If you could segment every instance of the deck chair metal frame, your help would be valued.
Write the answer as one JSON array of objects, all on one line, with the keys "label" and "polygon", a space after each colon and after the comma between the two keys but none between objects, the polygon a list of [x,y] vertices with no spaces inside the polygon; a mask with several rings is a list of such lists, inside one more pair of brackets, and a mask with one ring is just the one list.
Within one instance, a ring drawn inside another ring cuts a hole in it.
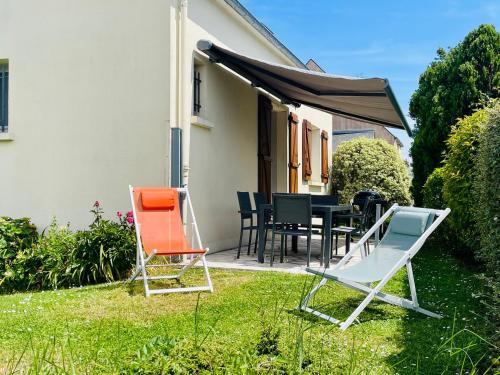
[{"label": "deck chair metal frame", "polygon": [[[132,204],[137,246],[136,259],[136,267],[135,271],[128,281],[132,282],[135,280],[143,280],[145,295],[148,297],[153,294],[160,294],[207,291],[213,292],[213,285],[210,276],[205,256],[210,249],[203,247],[189,193],[188,188],[164,188],[167,189],[175,189],[179,193],[184,194],[189,212],[192,218],[193,240],[195,239],[199,249],[203,249],[206,251],[201,254],[192,254],[188,262],[163,264],[149,264],[156,256],[175,256],[173,255],[165,255],[157,254],[157,250],[153,249],[149,255],[145,251],[142,244],[141,235],[141,226],[138,220],[134,198],[134,190],[133,186],[129,185],[130,198]],[[155,289],[149,288],[148,280],[174,279],[180,282],[182,276],[199,261],[202,262],[206,284],[207,285],[201,286]],[[162,267],[178,266],[181,265],[181,270],[176,274],[170,275],[147,276],[147,267],[155,268]],[[191,255],[187,253],[181,255]]]},{"label": "deck chair metal frame", "polygon": [[[371,283],[363,283],[331,276],[327,275],[328,270],[325,268],[322,275],[316,271],[306,268],[307,272],[322,276],[321,280],[301,302],[299,308],[300,310],[305,311],[330,322],[339,325],[341,330],[346,330],[374,298],[390,304],[413,310],[434,318],[442,318],[442,316],[422,308],[419,305],[411,262],[411,259],[416,255],[432,232],[436,229],[449,213],[451,209],[439,210],[411,207],[405,207],[394,204],[365,234],[352,248],[349,252],[332,270],[337,270],[344,266],[352,258],[356,251],[360,251],[362,259],[366,256],[364,249],[364,245],[382,224],[393,214],[399,211],[420,212],[433,214],[435,218],[431,225],[420,235],[418,239],[404,254],[397,263],[395,263],[389,272],[382,278],[374,288],[371,287]],[[329,280],[366,294],[365,298],[346,320],[342,322],[341,321],[307,306],[309,302],[322,286],[324,286]],[[381,290],[396,273],[406,265],[407,273],[411,295],[411,300],[383,293]]]}]

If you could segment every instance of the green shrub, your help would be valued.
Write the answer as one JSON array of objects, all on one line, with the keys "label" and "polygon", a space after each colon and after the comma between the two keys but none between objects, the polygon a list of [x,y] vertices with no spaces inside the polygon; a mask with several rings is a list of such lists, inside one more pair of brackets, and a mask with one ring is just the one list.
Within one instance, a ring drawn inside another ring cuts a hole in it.
[{"label": "green shrub", "polygon": [[32,265],[25,268],[32,269],[36,269],[36,273],[30,273],[29,278],[28,289],[53,289],[75,285],[72,281],[69,267],[69,256],[76,245],[75,235],[68,226],[59,226],[55,218],[54,218],[45,235],[41,236],[38,244],[25,252],[25,256],[27,261],[31,259]]},{"label": "green shrub", "polygon": [[91,284],[119,280],[125,276],[130,270],[135,261],[136,243],[133,225],[120,217],[120,222],[115,222],[108,220],[102,219],[102,210],[98,202],[96,202],[92,211],[94,215],[94,222],[90,225],[88,230],[78,231],[75,236],[75,246],[69,257],[69,269],[70,269],[72,282],[78,285]]},{"label": "green shrub", "polygon": [[475,160],[479,144],[479,138],[487,119],[487,114],[486,110],[480,110],[471,115],[460,119],[452,129],[450,136],[446,142],[447,150],[442,171],[444,183],[443,188],[443,196],[447,206],[452,209],[448,220],[450,226],[456,234],[458,240],[457,249],[460,255],[465,256],[471,260],[472,251],[478,247],[478,237],[477,226],[473,218],[473,212],[477,199],[472,190],[472,186],[475,179]]},{"label": "green shrub", "polygon": [[487,124],[479,138],[480,142],[475,166],[476,176],[473,186],[473,193],[475,204],[473,211],[479,234],[480,246],[476,255],[486,266],[487,275],[490,279],[491,293],[492,299],[488,304],[496,322],[500,325],[500,217],[500,103],[497,103],[489,112]]},{"label": "green shrub", "polygon": [[[436,168],[428,177],[422,192],[423,196],[423,203],[424,207],[439,209],[443,209],[447,207],[447,204],[444,199],[443,194],[444,179],[443,168]],[[431,236],[430,241],[437,241],[436,246],[441,248],[445,251],[451,253],[458,253],[457,246],[458,241],[456,233],[451,227],[448,220],[445,220],[436,230]]]},{"label": "green shrub", "polygon": [[442,209],[446,207],[446,204],[443,197],[443,189],[444,183],[443,168],[436,168],[429,176],[427,179],[423,189],[423,203],[425,207],[438,209]]},{"label": "green shrub", "polygon": [[75,233],[70,230],[68,226],[59,226],[54,218],[46,233],[38,237],[35,226],[30,223],[29,219],[2,219],[0,227],[1,239],[0,255],[5,259],[0,264],[0,292],[6,292],[47,289],[52,289],[113,281],[123,278],[131,270],[135,257],[135,241],[133,220],[130,213],[124,216],[120,213],[118,222],[103,219],[101,206],[96,202],[92,211],[94,219],[88,230],[82,230]]},{"label": "green shrub", "polygon": [[396,149],[385,141],[377,139],[357,138],[340,144],[333,157],[333,162],[331,174],[332,190],[337,191],[343,202],[348,202],[356,192],[365,189],[371,189],[380,193],[382,197],[390,202],[405,205],[411,204],[410,181],[406,165],[399,155]]},{"label": "green shrub", "polygon": [[4,287],[3,285],[7,283],[15,277],[15,272],[12,266],[18,252],[30,247],[37,241],[38,235],[36,227],[30,220],[29,218],[23,218],[15,219],[7,217],[0,217],[0,288]]}]

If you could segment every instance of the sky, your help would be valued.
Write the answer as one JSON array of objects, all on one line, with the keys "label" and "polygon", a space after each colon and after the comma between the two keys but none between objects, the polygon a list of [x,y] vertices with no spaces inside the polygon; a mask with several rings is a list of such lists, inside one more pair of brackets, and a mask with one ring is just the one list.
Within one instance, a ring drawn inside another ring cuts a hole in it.
[{"label": "sky", "polygon": [[[436,50],[441,47],[446,49],[455,46],[471,31],[483,23],[493,24],[500,31],[500,1],[484,0],[421,0],[417,1],[403,0],[398,1],[378,0],[240,0],[240,2],[304,63],[313,58],[326,73],[370,78],[374,77],[387,78],[410,125],[415,123],[408,115],[410,97],[418,86],[419,76],[436,57]],[[403,130],[390,129],[404,143],[403,156],[407,159],[411,140]]]}]

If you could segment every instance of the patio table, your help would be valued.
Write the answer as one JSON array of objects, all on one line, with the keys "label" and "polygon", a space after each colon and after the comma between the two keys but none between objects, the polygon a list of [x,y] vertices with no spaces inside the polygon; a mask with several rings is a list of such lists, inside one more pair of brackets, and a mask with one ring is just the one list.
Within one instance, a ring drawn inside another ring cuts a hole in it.
[{"label": "patio table", "polygon": [[[312,204],[312,215],[315,217],[321,217],[322,219],[324,238],[324,245],[325,247],[323,252],[324,258],[324,263],[325,267],[329,267],[329,263],[331,254],[331,237],[332,217],[332,213],[337,212],[349,211],[352,209],[351,205],[339,205],[317,204]],[[264,263],[265,241],[265,220],[259,219],[265,217],[266,212],[272,213],[273,209],[272,204],[263,204],[259,206],[258,225],[258,263]]]}]

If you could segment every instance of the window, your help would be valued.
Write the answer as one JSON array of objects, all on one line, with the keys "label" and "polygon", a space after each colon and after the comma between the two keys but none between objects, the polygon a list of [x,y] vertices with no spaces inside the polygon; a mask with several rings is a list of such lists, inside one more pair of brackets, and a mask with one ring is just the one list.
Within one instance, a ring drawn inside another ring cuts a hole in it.
[{"label": "window", "polygon": [[195,65],[193,71],[194,71],[193,82],[193,113],[194,115],[198,115],[200,114],[201,106],[201,89],[200,91],[201,83],[201,76],[199,68],[199,66]]},{"label": "window", "polygon": [[8,130],[8,98],[9,78],[8,63],[0,61],[0,133],[6,133]]}]

